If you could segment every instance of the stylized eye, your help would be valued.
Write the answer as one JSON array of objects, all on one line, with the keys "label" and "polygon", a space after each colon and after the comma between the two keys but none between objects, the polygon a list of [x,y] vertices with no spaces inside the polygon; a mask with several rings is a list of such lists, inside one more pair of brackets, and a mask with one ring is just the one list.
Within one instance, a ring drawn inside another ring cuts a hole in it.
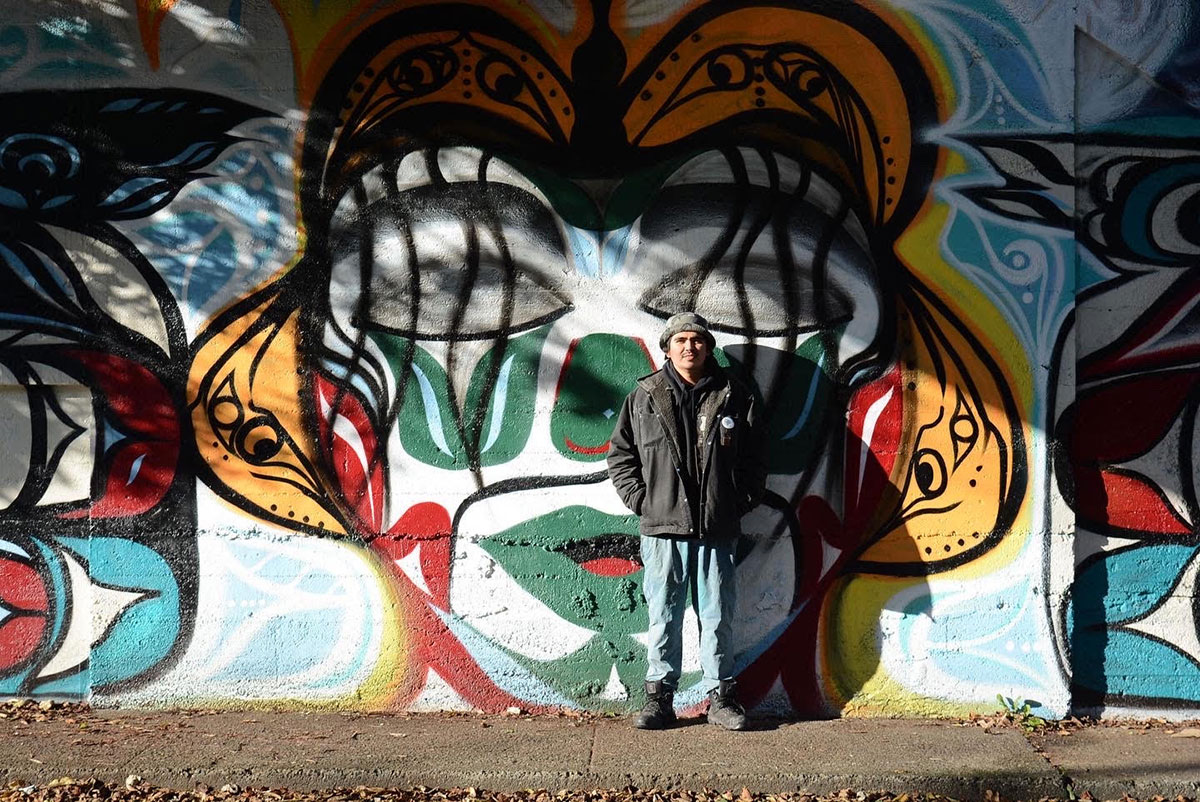
[{"label": "stylized eye", "polygon": [[475,340],[515,334],[557,319],[572,307],[557,279],[568,269],[565,241],[556,218],[531,182],[511,167],[474,149],[455,148],[432,152],[414,152],[399,161],[374,168],[344,195],[333,219],[331,301],[334,322],[348,320],[359,328],[383,331],[420,340]]},{"label": "stylized eye", "polygon": [[252,464],[264,464],[278,453],[283,446],[286,435],[272,416],[260,415],[244,423],[237,430],[234,444],[239,456]]},{"label": "stylized eye", "polygon": [[703,314],[715,329],[745,336],[779,336],[833,327],[857,318],[865,329],[854,334],[861,342],[873,341],[879,317],[875,268],[865,230],[839,190],[808,167],[768,151],[740,148],[736,150],[704,152],[684,165],[666,182],[643,215],[640,226],[640,262],[665,275],[641,297],[641,307],[663,318],[683,307]]},{"label": "stylized eye", "polygon": [[978,440],[980,427],[976,416],[970,405],[959,389],[955,412],[950,421],[950,433],[954,454],[954,467],[957,468],[972,450]]},{"label": "stylized eye", "polygon": [[[222,384],[209,407],[209,419],[214,430],[225,441],[225,445],[240,458],[253,465],[269,465],[285,445],[291,445],[290,438],[271,413],[260,410],[252,405],[246,405],[237,394],[231,375]],[[284,466],[291,467],[289,463],[283,462]]]},{"label": "stylized eye", "polygon": [[774,49],[763,57],[763,69],[769,80],[782,89],[791,97],[799,102],[817,97],[830,87],[830,77],[827,66],[818,61],[812,54],[795,48],[785,46]]},{"label": "stylized eye", "polygon": [[916,453],[916,457],[913,468],[913,479],[925,499],[935,498],[943,493],[947,484],[947,472],[945,462],[941,454],[931,449],[922,449]]},{"label": "stylized eye", "polygon": [[263,480],[282,482],[313,493],[321,487],[297,443],[273,412],[259,406],[243,397],[244,390],[240,390],[232,370],[220,383],[204,405],[205,417],[215,439],[213,446],[226,462],[231,455],[256,469],[254,475]]}]

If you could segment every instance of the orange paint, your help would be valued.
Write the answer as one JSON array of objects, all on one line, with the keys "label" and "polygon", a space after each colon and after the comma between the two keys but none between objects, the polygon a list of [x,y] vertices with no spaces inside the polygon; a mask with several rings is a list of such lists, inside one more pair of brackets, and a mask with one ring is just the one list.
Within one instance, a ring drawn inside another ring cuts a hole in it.
[{"label": "orange paint", "polygon": [[177,0],[136,0],[138,27],[142,45],[152,69],[157,70],[160,66],[159,43],[159,32],[162,24],[170,10],[175,4]]}]

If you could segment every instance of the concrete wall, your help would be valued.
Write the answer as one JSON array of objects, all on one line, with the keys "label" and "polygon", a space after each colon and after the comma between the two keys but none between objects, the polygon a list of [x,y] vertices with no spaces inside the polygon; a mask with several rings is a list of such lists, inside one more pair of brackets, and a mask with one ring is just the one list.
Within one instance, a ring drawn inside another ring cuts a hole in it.
[{"label": "concrete wall", "polygon": [[[1198,31],[1189,0],[1136,6],[1081,0],[916,0],[810,3],[623,1],[356,4],[281,0],[2,2],[0,16],[0,432],[0,694],[84,698],[103,705],[319,705],[359,709],[629,709],[639,703],[646,621],[633,517],[622,508],[603,471],[613,414],[637,378],[663,364],[656,337],[670,312],[695,307],[717,328],[718,359],[753,385],[769,417],[771,472],[767,502],[745,519],[736,643],[742,697],[763,711],[826,714],[952,714],[995,709],[997,693],[1047,712],[1195,714],[1200,693],[1197,581],[1200,190]],[[699,703],[697,657],[688,651],[680,705]]]}]

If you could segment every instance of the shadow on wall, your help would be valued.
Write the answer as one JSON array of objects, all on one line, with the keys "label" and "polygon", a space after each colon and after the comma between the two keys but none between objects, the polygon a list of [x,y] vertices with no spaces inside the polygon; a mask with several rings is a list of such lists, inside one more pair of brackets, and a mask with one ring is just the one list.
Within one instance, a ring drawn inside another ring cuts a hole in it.
[{"label": "shadow on wall", "polygon": [[[189,325],[181,284],[149,262],[127,231],[174,204],[265,113],[220,95],[173,89],[22,93],[0,136],[7,336],[0,348],[11,443],[30,443],[3,471],[7,517],[29,530],[4,542],[4,589],[29,588],[4,624],[3,684],[15,694],[119,690],[160,677],[189,645],[198,582],[195,479],[246,518],[307,536],[347,540],[384,578],[391,625],[406,632],[403,657],[378,659],[388,678],[374,705],[463,704],[479,707],[629,709],[642,672],[644,619],[633,518],[617,503],[602,469],[614,412],[637,378],[662,365],[656,334],[672,311],[696,308],[715,325],[721,362],[755,389],[769,415],[770,500],[749,517],[740,565],[742,685],[748,701],[809,716],[919,708],[921,698],[991,702],[979,689],[935,687],[910,647],[953,644],[962,620],[933,618],[927,576],[973,564],[1029,535],[1014,529],[1029,479],[1023,426],[1008,378],[963,313],[896,256],[896,242],[917,217],[934,181],[937,152],[919,136],[940,114],[930,76],[896,23],[858,5],[820,12],[707,4],[640,33],[612,25],[604,2],[570,32],[546,41],[490,8],[461,6],[452,31],[437,8],[403,10],[374,20],[325,71],[305,120],[300,206],[308,238],[301,262],[259,290],[260,274],[229,273],[238,297],[214,295],[199,333]],[[84,586],[112,624],[95,646],[71,627]],[[107,575],[119,563],[94,559],[101,539],[151,579]],[[247,257],[253,238],[199,263],[201,273]],[[1006,614],[968,608],[972,629],[999,629]],[[200,17],[150,16],[139,35],[153,39],[159,23],[188,26]],[[139,664],[128,646],[152,631],[158,639]],[[93,676],[74,685],[53,684],[82,670],[91,649]]]}]

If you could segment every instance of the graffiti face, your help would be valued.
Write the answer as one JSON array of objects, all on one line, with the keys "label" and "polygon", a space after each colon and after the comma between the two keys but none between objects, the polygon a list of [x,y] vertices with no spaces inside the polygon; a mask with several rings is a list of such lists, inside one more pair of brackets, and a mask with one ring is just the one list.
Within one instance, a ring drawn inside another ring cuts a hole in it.
[{"label": "graffiti face", "polygon": [[[836,397],[882,368],[895,303],[885,230],[925,170],[911,139],[909,107],[855,84],[853,64],[837,63],[741,12],[655,31],[662,41],[628,77],[600,87],[570,81],[641,47],[617,40],[601,20],[577,47],[551,51],[482,9],[456,33],[442,32],[416,11],[379,24],[330,74],[319,96],[346,109],[333,127],[315,123],[306,142],[310,269],[325,271],[328,291],[304,317],[314,371],[310,410],[334,458],[328,468],[342,489],[341,524],[376,545],[422,593],[498,685],[514,695],[558,704],[619,702],[639,683],[645,628],[635,519],[619,504],[602,470],[614,415],[637,378],[663,365],[655,344],[667,316],[691,308],[707,318],[717,337],[716,359],[751,384],[764,402],[774,443],[770,500],[744,523],[762,542],[747,548],[747,587],[757,587],[764,561],[796,566],[794,503],[835,454]],[[788,593],[748,608],[743,649],[751,649],[790,614],[798,594]],[[798,36],[802,23],[849,33],[873,22],[780,11],[778,22]],[[413,532],[409,510],[439,508],[445,532]],[[875,43],[869,55],[897,83],[895,68]],[[680,360],[709,358],[675,343]]]},{"label": "graffiti face", "polygon": [[[1,679],[16,691],[56,692],[70,683],[151,700],[162,686],[418,706],[624,706],[641,677],[645,630],[635,518],[619,505],[603,469],[614,413],[637,379],[670,359],[720,362],[758,395],[770,445],[769,495],[744,521],[736,650],[747,702],[775,693],[791,709],[821,711],[853,695],[825,681],[850,661],[822,636],[849,621],[874,621],[834,585],[849,578],[882,589],[972,564],[1008,539],[1025,487],[1022,430],[1006,377],[943,282],[936,252],[901,250],[910,231],[929,222],[933,188],[946,160],[930,127],[946,119],[930,44],[912,23],[868,2],[801,8],[724,3],[595,4],[517,14],[491,4],[388,4],[352,22],[329,4],[274,4],[294,44],[296,94],[263,105],[299,111],[274,118],[224,97],[180,90],[83,90],[70,97],[100,125],[61,124],[50,96],[33,93],[0,134],[0,258],[15,290],[0,355],[5,435],[21,448],[0,470],[0,520],[14,527],[1,549]],[[668,316],[688,308],[706,316],[716,347],[662,353],[654,346]],[[284,662],[264,660],[291,626],[310,633],[324,621],[331,639],[312,638]],[[172,12],[139,7],[139,32],[150,50]],[[294,258],[284,232],[296,201],[306,237]],[[103,641],[84,645],[83,608],[107,622]],[[109,660],[130,643],[146,643],[137,659]],[[108,565],[126,557],[145,571],[132,577]]]},{"label": "graffiti face", "polygon": [[[457,518],[449,610],[552,683],[556,693],[571,699],[619,695],[637,683],[636,635],[645,630],[633,518],[617,503],[602,469],[614,413],[639,377],[663,365],[656,345],[665,317],[680,309],[698,308],[719,331],[720,359],[755,379],[768,404],[785,412],[793,438],[820,441],[824,410],[799,420],[804,398],[877,339],[881,300],[866,235],[831,184],[782,157],[749,149],[705,152],[679,164],[649,197],[642,213],[616,231],[590,231],[571,225],[552,198],[514,165],[473,147],[418,150],[371,169],[341,197],[330,230],[329,314],[321,331],[329,387],[372,388],[364,402],[381,423],[378,441],[387,444],[375,497],[359,524],[368,538],[384,530],[413,503],[436,500]],[[699,366],[705,356],[684,336],[670,346],[685,364]],[[776,487],[786,499],[813,466],[796,465],[793,478]],[[590,676],[580,670],[582,648],[596,651]],[[804,373],[805,382],[787,381],[789,372]],[[533,634],[560,633],[563,643]],[[338,404],[333,389],[321,404]],[[543,567],[537,554],[553,555]]]},{"label": "graffiti face", "polygon": [[[988,711],[997,692],[1042,701],[1050,712],[1194,708],[1200,701],[1198,501],[1198,191],[1196,21],[1186,0],[1165,0],[1136,18],[1095,1],[1054,15],[1055,3],[691,0],[500,3],[154,3],[114,0],[102,9],[0,1],[0,439],[0,693],[90,697],[119,704],[327,704],[352,708],[628,708],[641,677],[645,630],[636,518],[619,504],[603,469],[614,414],[638,377],[688,354],[655,347],[667,317],[692,308],[710,320],[716,345],[703,353],[748,384],[764,415],[771,473],[766,501],[743,520],[735,651],[741,700],[787,713]],[[681,706],[698,701],[696,653],[686,653]]]}]

